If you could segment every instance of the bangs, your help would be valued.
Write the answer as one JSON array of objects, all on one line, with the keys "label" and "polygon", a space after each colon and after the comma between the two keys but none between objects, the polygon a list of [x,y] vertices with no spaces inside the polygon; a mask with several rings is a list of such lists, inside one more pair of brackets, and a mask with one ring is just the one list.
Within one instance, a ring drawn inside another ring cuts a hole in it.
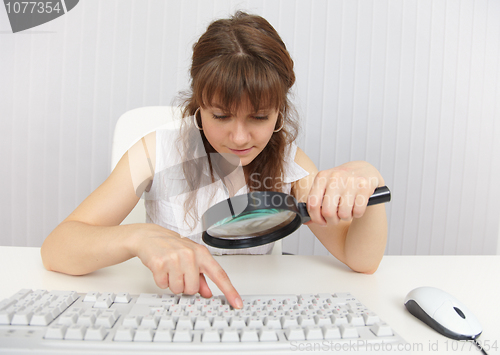
[{"label": "bangs", "polygon": [[249,102],[255,112],[264,109],[275,109],[279,110],[285,106],[286,101],[287,89],[279,78],[279,74],[266,62],[241,53],[234,55],[217,57],[205,65],[199,73],[196,81],[193,85],[193,92],[195,100],[203,107],[212,106],[219,106],[228,112],[235,113],[243,105]]}]

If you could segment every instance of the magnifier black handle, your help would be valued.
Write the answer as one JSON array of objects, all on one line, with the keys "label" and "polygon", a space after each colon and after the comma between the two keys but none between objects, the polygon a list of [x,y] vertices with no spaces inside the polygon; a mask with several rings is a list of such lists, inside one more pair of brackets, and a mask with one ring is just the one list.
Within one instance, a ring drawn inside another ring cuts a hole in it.
[{"label": "magnifier black handle", "polygon": [[[391,200],[391,192],[387,186],[383,186],[381,187],[377,187],[374,192],[370,197],[368,201],[367,206],[388,202]],[[306,203],[298,203],[298,208],[300,213],[302,217],[302,223],[307,223],[310,219],[307,209]]]},{"label": "magnifier black handle", "polygon": [[383,186],[381,187],[377,187],[374,191],[374,192],[370,197],[368,201],[367,206],[388,202],[391,200],[391,193],[388,187],[387,186]]}]

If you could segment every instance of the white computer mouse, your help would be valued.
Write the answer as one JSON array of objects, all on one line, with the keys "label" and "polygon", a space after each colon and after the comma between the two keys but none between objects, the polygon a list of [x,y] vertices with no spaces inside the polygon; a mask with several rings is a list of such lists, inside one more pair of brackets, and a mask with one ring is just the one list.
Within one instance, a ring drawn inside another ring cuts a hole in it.
[{"label": "white computer mouse", "polygon": [[432,287],[419,287],[409,292],[404,303],[409,312],[438,332],[450,338],[457,340],[474,340],[483,332],[479,322],[469,309],[454,297],[442,290]]}]

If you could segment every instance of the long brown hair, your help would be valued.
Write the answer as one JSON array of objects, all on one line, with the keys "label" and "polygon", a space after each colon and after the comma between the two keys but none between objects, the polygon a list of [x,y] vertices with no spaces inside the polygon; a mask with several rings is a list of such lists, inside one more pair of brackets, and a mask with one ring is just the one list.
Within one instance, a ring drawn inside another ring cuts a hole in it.
[{"label": "long brown hair", "polygon": [[[279,132],[275,132],[265,148],[251,163],[244,167],[246,181],[250,190],[263,190],[282,191],[285,147],[295,140],[298,134],[297,114],[289,100],[290,90],[295,81],[293,62],[284,43],[274,28],[263,17],[238,12],[229,19],[222,19],[212,22],[193,48],[190,91],[184,94],[184,119],[181,129],[180,142],[184,174],[190,191],[195,192],[203,183],[200,171],[204,171],[193,157],[193,149],[189,146],[195,135],[201,135],[204,147],[207,154],[212,183],[214,178],[210,153],[216,152],[207,140],[203,132],[195,128],[191,119],[198,107],[212,106],[214,101],[229,112],[236,112],[244,99],[248,100],[256,112],[263,108],[275,108],[281,112],[277,122],[277,129],[283,122],[283,127]],[[198,220],[194,207],[196,193],[187,198],[184,208],[194,221]]]}]

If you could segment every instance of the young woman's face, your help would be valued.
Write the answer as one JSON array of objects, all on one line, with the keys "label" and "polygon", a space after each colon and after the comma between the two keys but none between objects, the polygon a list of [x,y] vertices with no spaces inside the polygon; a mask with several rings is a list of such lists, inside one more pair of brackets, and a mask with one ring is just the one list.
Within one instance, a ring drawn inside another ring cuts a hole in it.
[{"label": "young woman's face", "polygon": [[265,109],[255,112],[250,104],[247,102],[241,105],[237,112],[227,112],[216,104],[208,107],[200,108],[200,113],[203,131],[208,141],[217,152],[222,153],[229,153],[237,155],[240,159],[242,166],[249,165],[267,145],[272,135],[277,123],[279,112],[275,109]]}]

